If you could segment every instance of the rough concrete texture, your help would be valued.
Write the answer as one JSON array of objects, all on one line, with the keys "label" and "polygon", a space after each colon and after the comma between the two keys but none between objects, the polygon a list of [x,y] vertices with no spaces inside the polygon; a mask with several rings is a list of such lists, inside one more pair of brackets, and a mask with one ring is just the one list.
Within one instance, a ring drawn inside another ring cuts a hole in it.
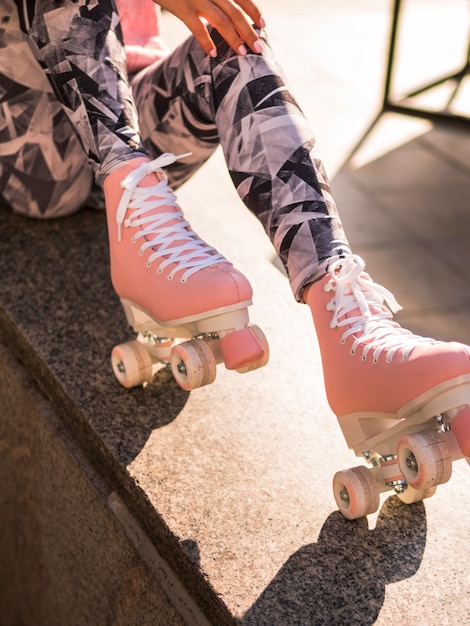
[{"label": "rough concrete texture", "polygon": [[[455,463],[452,480],[424,503],[407,506],[385,495],[378,513],[367,520],[346,522],[336,510],[330,484],[335,470],[358,464],[347,449],[324,395],[318,349],[308,310],[293,301],[286,279],[273,261],[273,251],[254,219],[239,205],[218,153],[180,194],[180,200],[195,228],[251,278],[256,295],[251,317],[267,334],[271,347],[271,362],[262,370],[243,375],[221,370],[213,386],[187,394],[163,371],[146,389],[123,390],[113,378],[108,358],[113,345],[132,336],[108,279],[105,217],[87,210],[66,220],[38,224],[0,213],[0,336],[39,385],[106,488],[108,509],[119,514],[111,495],[116,492],[147,538],[176,574],[213,624],[237,623],[253,625],[398,625],[406,621],[434,626],[468,624],[470,611],[468,522],[464,496],[470,487],[470,471],[465,461]],[[373,277],[392,290],[406,308],[401,318],[419,332],[469,341],[468,326],[468,196],[470,189],[466,133],[456,129],[436,128],[398,116],[381,121],[359,155],[344,166],[340,163],[373,117],[380,94],[389,5],[369,0],[337,0],[326,3],[300,2],[285,16],[285,2],[269,2],[265,11],[272,40],[292,78],[294,90],[315,127],[353,247],[365,257]],[[450,29],[441,27],[464,3],[433,0],[426,4],[426,24],[441,25],[431,51],[434,70],[453,54],[463,20],[453,21]],[[410,3],[415,24],[413,43],[425,31],[418,3]],[[445,54],[435,44],[451,31]],[[415,76],[419,62],[405,64]]]},{"label": "rough concrete texture", "polygon": [[182,625],[186,623],[170,601],[151,568],[106,505],[106,490],[101,480],[66,429],[36,386],[33,378],[27,377],[2,347],[0,362],[1,381],[0,410],[2,417],[0,424],[1,463],[0,468],[0,553],[0,622],[2,626],[21,625],[49,626],[115,624]]}]

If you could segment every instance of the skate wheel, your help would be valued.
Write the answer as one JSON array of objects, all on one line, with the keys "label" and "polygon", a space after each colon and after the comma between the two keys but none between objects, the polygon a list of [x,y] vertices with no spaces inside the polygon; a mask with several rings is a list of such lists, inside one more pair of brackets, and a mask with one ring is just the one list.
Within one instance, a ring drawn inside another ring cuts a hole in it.
[{"label": "skate wheel", "polygon": [[438,432],[424,432],[405,436],[398,442],[397,451],[397,458],[399,467],[407,484],[417,490],[422,490],[445,483],[450,479],[452,471],[452,459],[447,445]]},{"label": "skate wheel", "polygon": [[145,346],[138,341],[133,341],[115,346],[112,352],[111,361],[114,373],[120,384],[127,388],[138,386],[151,381],[153,376],[152,367],[152,360]]},{"label": "skate wheel", "polygon": [[470,407],[467,408],[458,413],[452,421],[451,426],[452,431],[454,434],[460,449],[464,457],[469,458],[470,456]]},{"label": "skate wheel", "polygon": [[216,373],[216,363],[215,358],[211,350],[205,341],[195,339],[173,346],[171,353],[170,364],[173,375],[176,381],[184,390],[189,391],[210,384],[215,381]]},{"label": "skate wheel", "polygon": [[262,330],[256,325],[250,325],[249,328],[263,348],[264,352],[262,357],[247,365],[241,368],[237,368],[237,373],[246,373],[265,366],[269,360],[269,345],[266,337]]},{"label": "skate wheel", "polygon": [[336,502],[341,513],[348,519],[357,519],[377,511],[380,501],[379,489],[376,481],[370,470],[367,467],[361,466],[337,472],[334,477],[333,482],[333,489]]},{"label": "skate wheel", "polygon": [[401,493],[397,494],[398,498],[405,504],[411,504],[419,502],[434,495],[436,491],[437,487],[432,487],[425,489],[418,490],[408,485],[405,490]]},{"label": "skate wheel", "polygon": [[[264,358],[266,352],[262,342],[258,339],[257,332],[252,330],[253,327],[248,326],[240,330],[235,331],[221,337],[220,341],[220,345],[225,365],[228,370],[239,370]],[[264,337],[264,341],[267,342]]]}]

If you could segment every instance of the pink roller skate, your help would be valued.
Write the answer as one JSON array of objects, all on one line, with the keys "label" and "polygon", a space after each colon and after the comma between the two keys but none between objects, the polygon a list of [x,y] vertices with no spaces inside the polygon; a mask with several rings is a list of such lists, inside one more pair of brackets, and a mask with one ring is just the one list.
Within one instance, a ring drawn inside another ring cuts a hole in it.
[{"label": "pink roller skate", "polygon": [[364,271],[364,263],[360,257],[351,255],[331,260],[327,276],[310,287],[307,297],[317,331],[322,357],[326,391],[331,408],[338,417],[346,442],[356,455],[365,459],[372,467],[361,466],[338,472],[333,479],[333,490],[338,507],[346,518],[353,519],[375,512],[379,505],[379,493],[393,489],[404,503],[416,502],[433,495],[437,486],[450,480],[453,460],[470,457],[470,348],[462,344],[441,342],[416,336],[393,321],[391,311],[396,312],[400,308],[390,292],[373,282]]},{"label": "pink roller skate", "polygon": [[259,328],[249,325],[247,308],[252,302],[252,291],[248,280],[220,254],[197,236],[186,221],[160,168],[175,162],[176,156],[165,154],[153,161],[142,158],[132,160],[106,178],[104,185],[108,221],[112,283],[121,300],[129,322],[137,334],[135,341],[117,346],[113,349],[112,362],[115,375],[123,386],[130,387],[150,382],[159,367],[169,364],[177,383],[186,391],[214,382],[217,364],[224,361],[226,368],[243,372],[260,367],[268,361],[267,341]]}]

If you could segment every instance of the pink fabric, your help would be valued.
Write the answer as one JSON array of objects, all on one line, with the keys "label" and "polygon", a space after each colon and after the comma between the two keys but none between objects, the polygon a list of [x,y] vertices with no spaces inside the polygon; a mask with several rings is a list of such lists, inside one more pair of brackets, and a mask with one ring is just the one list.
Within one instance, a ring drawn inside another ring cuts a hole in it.
[{"label": "pink fabric", "polygon": [[116,0],[117,7],[120,15],[127,59],[128,72],[133,73],[166,56],[168,49],[160,35],[161,10],[152,0]]}]

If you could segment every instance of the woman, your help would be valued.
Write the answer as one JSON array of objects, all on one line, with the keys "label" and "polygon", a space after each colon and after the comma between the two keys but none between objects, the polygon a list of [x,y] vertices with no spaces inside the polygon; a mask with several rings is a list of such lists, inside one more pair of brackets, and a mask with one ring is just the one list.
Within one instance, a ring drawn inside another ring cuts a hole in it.
[{"label": "woman", "polygon": [[[346,425],[357,413],[398,415],[409,402],[423,407],[438,385],[451,409],[453,390],[470,371],[470,349],[462,344],[439,342],[410,334],[393,321],[391,314],[399,308],[392,295],[364,273],[364,262],[350,251],[311,129],[286,85],[266,38],[261,13],[252,0],[165,0],[158,4],[183,19],[194,35],[169,54],[160,36],[159,8],[149,0],[86,0],[54,2],[50,0],[5,1],[1,10],[4,28],[0,38],[1,145],[2,205],[35,218],[65,215],[98,200],[103,189],[108,220],[113,284],[136,331],[167,329],[167,338],[182,334],[217,336],[225,365],[234,370],[264,365],[268,349],[262,334],[247,327],[247,310],[253,294],[248,280],[226,259],[193,232],[177,204],[172,190],[188,179],[221,143],[231,177],[243,202],[259,218],[285,266],[295,298],[311,308],[321,349],[326,389],[331,408],[340,419],[347,439],[353,438]],[[214,372],[205,353],[201,373],[188,374],[184,367],[174,368],[181,385],[190,388],[212,381]],[[178,365],[187,364],[188,354],[179,353]],[[206,351],[207,342],[195,342],[196,350]],[[134,379],[123,377],[121,383],[134,384]]]}]

